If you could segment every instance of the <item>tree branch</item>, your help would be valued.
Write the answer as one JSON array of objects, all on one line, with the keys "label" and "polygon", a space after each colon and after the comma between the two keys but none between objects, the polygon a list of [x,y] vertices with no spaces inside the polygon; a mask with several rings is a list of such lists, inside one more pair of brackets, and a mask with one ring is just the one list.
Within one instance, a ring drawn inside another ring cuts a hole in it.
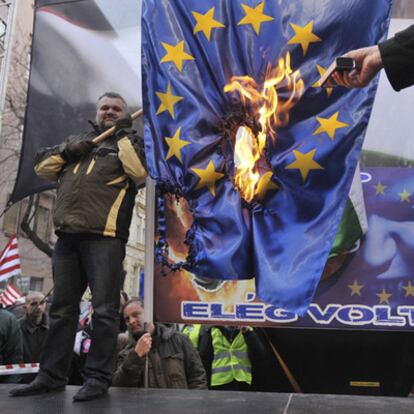
[{"label": "tree branch", "polygon": [[[30,213],[32,209],[34,202],[34,197],[33,195],[29,197],[28,204],[27,208],[24,215],[22,219],[21,226],[20,224],[22,230],[38,249],[45,253],[47,256],[52,257],[53,249],[46,243],[40,239],[36,233],[30,226],[30,222],[34,216],[34,214],[30,217]],[[34,204],[38,205],[38,201]],[[36,207],[35,210],[36,212]]]}]

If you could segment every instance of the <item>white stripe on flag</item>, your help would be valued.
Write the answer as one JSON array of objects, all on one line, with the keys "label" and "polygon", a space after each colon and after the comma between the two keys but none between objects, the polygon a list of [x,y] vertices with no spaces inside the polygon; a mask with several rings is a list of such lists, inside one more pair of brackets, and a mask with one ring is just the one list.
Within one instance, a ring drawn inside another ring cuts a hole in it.
[{"label": "white stripe on flag", "polygon": [[9,241],[1,254],[0,261],[0,282],[5,280],[13,276],[20,274],[21,270],[17,239],[14,235]]},{"label": "white stripe on flag", "polygon": [[22,295],[21,294],[13,285],[8,285],[7,289],[6,289],[10,294],[16,298],[18,298]]},{"label": "white stripe on flag", "polygon": [[3,294],[0,295],[0,299],[1,303],[5,306],[9,306],[14,304],[19,298],[23,296],[21,292],[12,284],[8,284],[8,285],[3,293]]}]

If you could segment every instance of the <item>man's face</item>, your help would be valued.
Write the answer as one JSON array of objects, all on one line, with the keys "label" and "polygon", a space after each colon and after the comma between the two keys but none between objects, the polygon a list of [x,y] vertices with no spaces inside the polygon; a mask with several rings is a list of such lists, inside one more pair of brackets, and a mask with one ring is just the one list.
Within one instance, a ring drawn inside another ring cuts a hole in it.
[{"label": "man's face", "polygon": [[28,317],[32,320],[36,322],[40,321],[46,309],[46,301],[42,302],[44,298],[43,294],[38,296],[32,297],[27,301],[26,306],[26,313]]},{"label": "man's face", "polygon": [[138,303],[133,302],[128,305],[124,310],[123,314],[127,327],[129,331],[132,335],[138,335],[144,331],[144,308]]},{"label": "man's face", "polygon": [[127,114],[127,110],[126,106],[122,100],[117,98],[103,97],[98,101],[97,108],[96,119],[96,123],[100,128],[101,130],[105,130],[115,125],[116,121],[120,119],[125,118]]}]

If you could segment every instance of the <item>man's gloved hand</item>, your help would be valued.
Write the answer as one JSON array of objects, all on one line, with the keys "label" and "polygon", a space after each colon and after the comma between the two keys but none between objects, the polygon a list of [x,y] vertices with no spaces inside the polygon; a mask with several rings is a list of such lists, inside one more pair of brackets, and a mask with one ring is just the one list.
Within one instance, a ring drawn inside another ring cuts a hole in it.
[{"label": "man's gloved hand", "polygon": [[81,141],[73,143],[67,144],[64,151],[65,153],[66,158],[70,161],[75,161],[89,154],[95,146],[92,140],[83,140],[85,141]]},{"label": "man's gloved hand", "polygon": [[132,128],[132,118],[128,113],[125,117],[120,119],[116,121],[115,126],[115,132],[117,132],[124,129],[128,129]]}]

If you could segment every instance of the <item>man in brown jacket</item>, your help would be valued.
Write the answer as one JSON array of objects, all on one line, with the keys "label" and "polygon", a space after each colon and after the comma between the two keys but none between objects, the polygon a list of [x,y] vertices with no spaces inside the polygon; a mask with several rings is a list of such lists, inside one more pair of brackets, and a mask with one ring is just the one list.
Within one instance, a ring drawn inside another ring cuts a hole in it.
[{"label": "man in brown jacket", "polygon": [[145,358],[148,357],[148,384],[150,388],[207,389],[206,374],[198,353],[188,338],[174,329],[161,324],[150,324],[144,332],[143,316],[144,312],[142,300],[138,299],[132,299],[124,305],[122,313],[128,328],[129,340],[125,348],[119,353],[117,368],[112,380],[113,386],[132,387],[144,387]]}]

